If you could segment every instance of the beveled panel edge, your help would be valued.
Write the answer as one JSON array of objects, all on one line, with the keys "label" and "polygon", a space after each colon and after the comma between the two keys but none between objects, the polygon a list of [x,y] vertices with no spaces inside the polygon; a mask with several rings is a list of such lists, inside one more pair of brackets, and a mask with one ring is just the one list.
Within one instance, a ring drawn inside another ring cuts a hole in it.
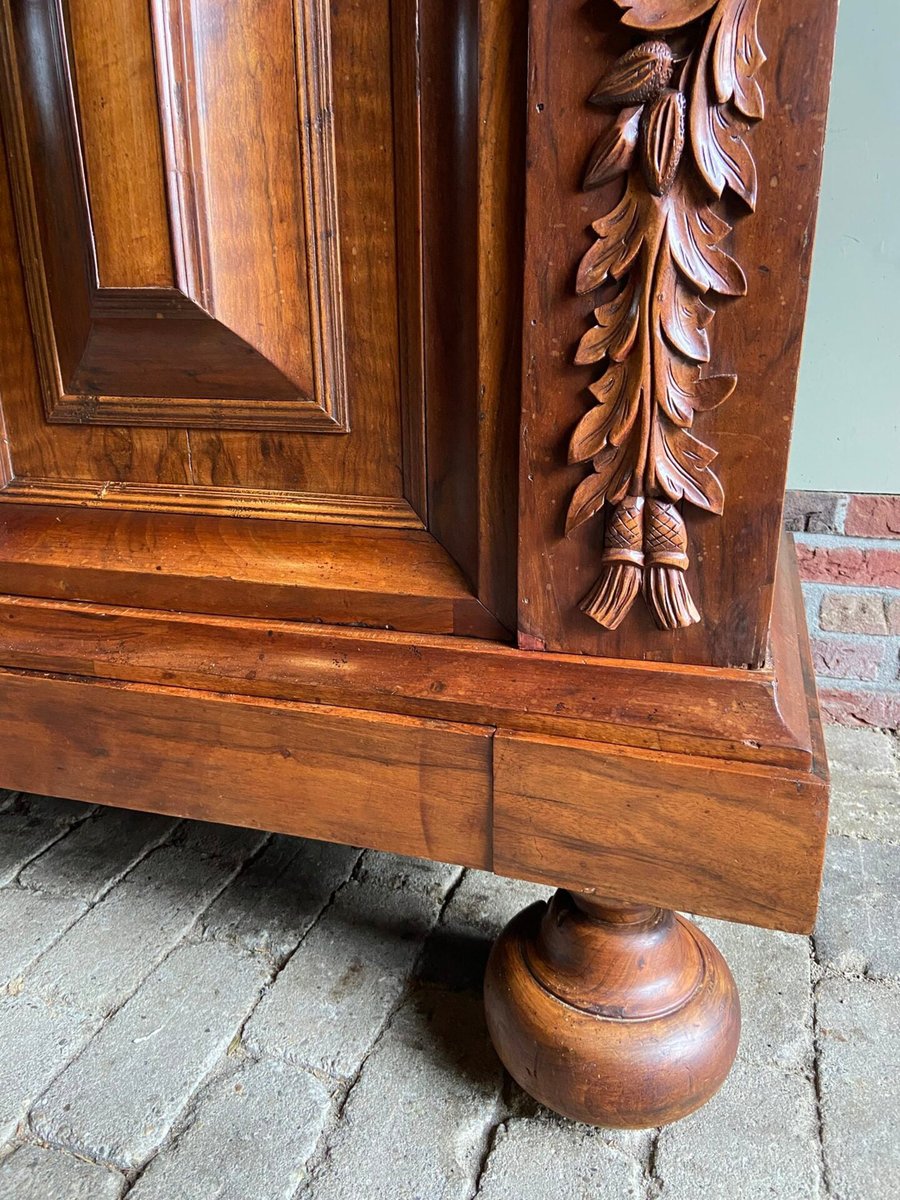
[{"label": "beveled panel edge", "polygon": [[346,376],[336,159],[333,112],[334,108],[331,62],[331,0],[294,0],[295,47],[298,75],[306,84],[298,89],[299,115],[303,161],[304,204],[313,349],[314,393],[321,407],[344,432],[350,429]]},{"label": "beveled panel edge", "polygon": [[[22,257],[45,415],[50,423],[201,428],[205,427],[338,434],[350,432],[345,360],[330,51],[330,8],[327,0],[304,4],[294,0],[295,48],[298,78],[306,84],[298,89],[298,117],[307,248],[313,367],[313,395],[287,400],[131,396],[67,391],[60,371],[56,333],[33,186],[29,140],[21,96],[18,57],[9,1],[4,0],[0,13],[0,70],[3,76],[4,112],[16,224],[23,249]],[[170,56],[165,55],[165,0],[153,0],[153,23],[160,96],[173,96],[170,104],[161,104],[175,258],[181,290],[158,289],[110,289],[100,288],[92,234],[85,239],[85,272],[91,318],[127,310],[133,318],[146,306],[146,317],[155,317],[160,309],[212,320],[202,309],[206,294],[203,269],[202,199],[192,194],[193,212],[184,193],[172,117],[184,108],[174,93]],[[48,11],[66,61],[60,63],[64,78],[58,81],[68,97],[69,153],[88,228],[91,222],[78,113],[62,0],[48,0]]]}]

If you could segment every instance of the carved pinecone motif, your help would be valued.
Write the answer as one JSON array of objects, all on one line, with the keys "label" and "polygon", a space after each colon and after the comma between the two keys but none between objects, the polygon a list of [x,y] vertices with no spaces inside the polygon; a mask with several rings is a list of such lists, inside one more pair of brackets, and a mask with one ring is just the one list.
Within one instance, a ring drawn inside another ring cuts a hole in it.
[{"label": "carved pinecone motif", "polygon": [[675,506],[670,502],[652,499],[647,502],[644,538],[644,546],[648,566],[672,566],[685,571],[689,565],[688,552],[688,537],[684,519]]},{"label": "carved pinecone motif", "polygon": [[644,501],[643,497],[629,497],[617,505],[607,523],[605,534],[602,562],[631,562],[638,566],[643,566],[644,557],[642,549],[644,536],[643,519]]}]

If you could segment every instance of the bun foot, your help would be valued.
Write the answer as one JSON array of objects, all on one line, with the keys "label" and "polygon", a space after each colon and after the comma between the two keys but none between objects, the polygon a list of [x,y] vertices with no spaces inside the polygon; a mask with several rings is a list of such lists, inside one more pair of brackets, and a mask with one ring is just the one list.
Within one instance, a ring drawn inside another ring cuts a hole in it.
[{"label": "bun foot", "polygon": [[539,1102],[573,1120],[609,1127],[646,1128],[677,1121],[703,1105],[723,1084],[735,1059],[740,1035],[740,1003],[732,975],[720,952],[695,925],[670,911],[558,891],[548,905],[540,902],[523,911],[503,930],[492,951],[484,984],[488,1027],[497,1053],[514,1079]]}]

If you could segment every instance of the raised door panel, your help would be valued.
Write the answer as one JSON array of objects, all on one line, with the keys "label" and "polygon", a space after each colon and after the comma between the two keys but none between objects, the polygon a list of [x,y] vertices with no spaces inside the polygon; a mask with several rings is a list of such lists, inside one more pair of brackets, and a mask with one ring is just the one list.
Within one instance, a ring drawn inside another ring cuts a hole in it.
[{"label": "raised door panel", "polygon": [[[516,394],[496,383],[515,352],[516,311],[479,311],[479,190],[508,177],[511,150],[500,107],[475,137],[483,80],[475,69],[484,32],[467,4],[431,7],[401,0],[0,0],[0,65],[8,179],[0,189],[0,285],[7,313],[0,335],[0,590],[24,595],[507,638],[515,617],[514,559],[501,551],[512,542],[515,518],[515,478]],[[432,272],[423,263],[449,237],[457,248]],[[479,318],[489,331],[484,354],[472,335]],[[490,144],[490,170],[479,176],[479,155]],[[492,292],[502,298],[507,278],[499,273]]]},{"label": "raised door panel", "polygon": [[15,481],[7,492],[72,498],[73,491],[154,488],[134,501],[166,504],[166,488],[208,489],[197,510],[209,511],[221,489],[222,511],[233,510],[233,489],[302,495],[327,516],[357,496],[368,513],[381,498],[387,523],[421,527],[422,478],[412,478],[415,455],[404,443],[422,423],[422,392],[401,387],[401,293],[417,281],[400,278],[394,136],[397,111],[408,99],[394,96],[395,55],[408,52],[392,30],[390,4],[332,6],[327,0],[153,0],[102,0],[10,0],[5,9],[5,127],[38,379],[4,389],[4,407]]}]

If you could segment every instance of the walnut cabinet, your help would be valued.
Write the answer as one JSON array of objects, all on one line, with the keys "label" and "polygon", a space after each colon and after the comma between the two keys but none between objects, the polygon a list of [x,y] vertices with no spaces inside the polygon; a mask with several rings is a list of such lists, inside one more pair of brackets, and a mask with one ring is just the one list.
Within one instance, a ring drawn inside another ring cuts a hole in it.
[{"label": "walnut cabinet", "polygon": [[739,1038],[739,997],[719,951],[674,909],[802,932],[815,917],[827,812],[827,775],[792,548],[779,528],[809,270],[837,2],[829,0],[0,0],[0,103],[5,153],[0,202],[0,786],[384,848],[559,886],[554,903],[525,911],[497,941],[485,979],[488,1020],[499,1055],[526,1090],[575,1119],[639,1127],[675,1119],[703,1103],[726,1077]]}]

